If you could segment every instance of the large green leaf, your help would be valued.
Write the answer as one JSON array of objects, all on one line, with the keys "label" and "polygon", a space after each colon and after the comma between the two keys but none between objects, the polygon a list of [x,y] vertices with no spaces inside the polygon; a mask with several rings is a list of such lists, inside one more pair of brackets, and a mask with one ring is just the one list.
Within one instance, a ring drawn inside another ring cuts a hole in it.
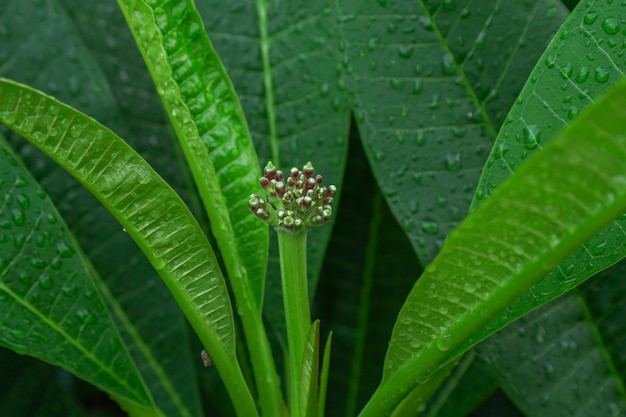
[{"label": "large green leaf", "polygon": [[[25,356],[20,356],[6,349],[1,348],[0,353],[0,368],[5,376],[10,374],[10,378],[0,378],[0,415],[4,416],[55,417],[87,417],[88,415],[79,404],[75,394],[74,383],[72,376],[57,368]],[[106,417],[103,412],[102,417]]]},{"label": "large green leaf", "polygon": [[320,316],[322,329],[333,329],[332,369],[330,373],[328,396],[329,411],[334,415],[353,416],[366,402],[380,381],[384,357],[393,324],[404,299],[414,282],[414,277],[405,272],[412,271],[418,276],[421,269],[410,244],[403,231],[392,216],[372,175],[358,136],[354,130],[350,138],[345,180],[333,235],[330,241],[313,310]]},{"label": "large green leaf", "polygon": [[[261,172],[243,113],[231,84],[203,29],[202,22],[191,0],[145,2],[141,1],[120,0],[119,3],[145,60],[184,151],[208,214],[230,276],[235,286],[242,281],[248,281],[255,309],[261,311],[268,251],[268,226],[249,215],[248,200],[251,193],[261,191],[258,182]],[[241,304],[246,298],[236,289]]]},{"label": "large green leaf", "polygon": [[[337,36],[334,20],[328,2],[321,0],[267,1],[233,0],[227,4],[214,0],[197,2],[208,32],[232,79],[247,117],[250,130],[262,164],[269,160],[281,168],[301,167],[310,159],[327,184],[337,184],[340,191],[346,154],[349,113],[341,69],[336,68],[339,58],[336,50]],[[268,274],[266,310],[271,323],[280,333],[284,332],[280,278],[277,244],[273,241]],[[307,262],[311,294],[314,293],[332,227],[327,226],[309,233]]]},{"label": "large green leaf", "polygon": [[[133,42],[120,11],[114,2],[99,3],[97,7],[77,0],[47,1],[44,8],[32,1],[5,1],[7,13],[1,21],[4,28],[3,52],[11,53],[12,58],[3,68],[4,74],[45,90],[89,113],[129,139],[130,143],[173,185],[186,195],[183,183],[185,166],[180,164],[168,138],[167,126],[152,82],[136,49],[127,47]],[[192,360],[197,366],[198,350],[191,358],[187,342],[183,315],[167,289],[141,252],[106,209],[60,167],[18,138],[13,138],[12,143],[22,156],[31,171],[57,205],[60,213],[93,263],[107,287],[100,287],[115,297],[107,302],[123,308],[110,311],[114,318],[122,315],[118,328],[126,345],[157,405],[168,415],[201,415],[197,385],[189,382],[193,379]],[[32,55],[32,47],[36,42],[38,54]],[[107,31],[94,31],[94,27],[103,29]],[[32,43],[26,33],[32,33]]]},{"label": "large green leaf", "polygon": [[568,13],[559,0],[529,0],[509,2],[486,0],[475,1],[411,0],[381,0],[377,2],[343,0],[335,3],[342,39],[340,44],[347,82],[360,131],[375,175],[396,217],[406,231],[423,265],[432,260],[448,234],[465,217],[488,152],[505,117],[536,61]]},{"label": "large green leaf", "polygon": [[211,353],[229,391],[241,400],[236,405],[243,414],[254,415],[256,410],[237,364],[235,353],[235,339],[232,312],[225,284],[211,248],[196,221],[177,195],[132,149],[110,131],[84,115],[44,94],[4,79],[0,85],[0,121],[27,138],[36,146],[62,165],[100,199],[134,239],[162,277],[201,339]]},{"label": "large green leaf", "polygon": [[[626,7],[616,3],[592,1],[581,3],[567,20],[534,70],[529,81],[509,115],[487,164],[474,200],[474,208],[489,195],[498,184],[511,175],[518,165],[531,154],[543,148],[559,129],[565,126],[585,107],[620,80],[626,68],[626,63],[622,58],[623,50],[621,46],[626,36],[613,25],[626,17]],[[626,234],[622,231],[626,225],[625,218],[621,216],[599,234],[595,236],[537,283],[473,338],[474,343],[501,328],[513,320],[560,295],[579,284],[597,272],[613,264],[626,255]]]},{"label": "large green leaf", "polygon": [[[0,211],[0,308],[2,314],[0,344],[20,353],[31,355],[64,368],[110,393],[124,398],[141,406],[151,408],[151,401],[110,317],[102,302],[71,236],[48,197],[6,147],[3,141],[0,145],[0,182],[3,196]],[[1,106],[6,103],[0,98]]]},{"label": "large green leaf", "polygon": [[626,337],[626,327],[624,321],[626,309],[626,283],[624,279],[626,264],[622,262],[568,294],[524,317],[502,331],[499,337],[490,339],[480,345],[479,351],[497,373],[508,396],[528,415],[539,417],[560,415],[615,416],[626,414]]},{"label": "large green leaf", "polygon": [[592,235],[626,209],[626,118],[623,109],[626,104],[626,82],[620,84],[563,132],[539,154],[518,169],[517,173],[506,182],[450,236],[440,254],[427,269],[410,294],[396,323],[386,358],[382,384],[364,410],[363,416],[377,415],[392,409],[413,387],[420,378],[432,374],[444,360],[449,361],[463,351],[466,340]]}]

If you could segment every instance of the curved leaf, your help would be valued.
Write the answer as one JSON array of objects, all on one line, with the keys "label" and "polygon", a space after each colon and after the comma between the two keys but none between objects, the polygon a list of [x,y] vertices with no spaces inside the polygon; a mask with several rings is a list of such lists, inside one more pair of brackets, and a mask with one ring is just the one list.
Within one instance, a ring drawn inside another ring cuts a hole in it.
[{"label": "curved leaf", "polygon": [[251,193],[261,191],[258,181],[261,173],[254,148],[247,129],[247,125],[234,90],[204,31],[202,22],[192,2],[188,0],[145,2],[141,1],[119,0],[120,5],[154,80],[155,84],[178,136],[212,224],[212,228],[234,286],[239,281],[247,281],[255,307],[259,312],[262,305],[268,250],[268,227],[249,214],[248,200]]},{"label": "curved leaf", "polygon": [[525,414],[538,417],[560,415],[583,415],[593,417],[615,416],[626,414],[626,370],[624,313],[626,309],[626,284],[623,278],[626,265],[622,262],[564,296],[524,317],[502,331],[499,337],[490,339],[478,347],[479,352],[495,371],[500,380],[502,388]]},{"label": "curved leaf", "polygon": [[[612,23],[626,18],[626,7],[617,3],[592,1],[582,3],[570,16],[553,41],[534,70],[528,83],[508,116],[484,171],[473,204],[477,206],[531,154],[539,150],[563,127],[569,124],[578,113],[620,80],[626,70],[620,46],[626,37],[621,31],[615,32]],[[622,216],[593,238],[542,279],[491,322],[473,338],[473,343],[483,339],[517,318],[573,288],[597,272],[613,264],[626,255],[626,234],[622,231],[626,225],[626,219]]]},{"label": "curved leaf", "polygon": [[428,268],[411,292],[396,323],[385,362],[383,382],[361,415],[366,416],[382,414],[400,401],[413,387],[417,380],[434,372],[444,360],[450,361],[464,351],[467,339],[587,239],[626,209],[626,115],[623,111],[626,105],[626,81],[561,133],[546,149],[520,168],[517,173],[506,182],[450,236],[442,252]]},{"label": "curved leaf", "polygon": [[336,12],[342,36],[343,63],[359,129],[375,175],[395,216],[406,232],[423,264],[429,263],[439,250],[449,232],[465,217],[483,166],[507,111],[513,103],[534,64],[568,13],[559,0],[492,1],[390,0],[367,2],[343,0],[337,2]]},{"label": "curved leaf", "polygon": [[[0,210],[0,309],[2,313],[0,344],[22,354],[27,354],[62,367],[108,392],[148,408],[153,407],[141,379],[117,331],[102,302],[71,236],[45,192],[40,188],[4,145],[0,142],[0,186],[3,195]],[[2,96],[0,106],[6,104]]]},{"label": "curved leaf", "polygon": [[329,410],[335,415],[353,417],[366,402],[379,383],[382,375],[382,364],[393,324],[407,294],[414,283],[414,278],[407,271],[419,274],[421,268],[409,241],[389,210],[375,182],[355,128],[351,135],[343,190],[333,234],[328,249],[314,306],[324,328],[333,330],[332,370],[330,374],[328,397]]},{"label": "curved leaf", "polygon": [[[147,71],[140,72],[143,62],[138,51],[128,47],[133,41],[120,10],[114,2],[99,3],[98,8],[81,1],[68,0],[60,1],[48,0],[42,9],[34,1],[12,1],[0,26],[4,25],[3,51],[8,51],[13,57],[8,65],[3,65],[3,75],[55,94],[57,98],[77,107],[95,117],[124,137],[183,197],[191,195],[185,191],[184,177],[185,165],[178,161],[176,151],[167,137],[167,126],[156,92]],[[190,355],[184,316],[168,290],[142,253],[107,210],[85,189],[60,167],[16,135],[11,135],[10,142],[57,206],[58,210],[104,282],[99,284],[101,295],[108,294],[105,305],[117,304],[121,309],[109,310],[140,373],[157,406],[168,416],[202,415],[197,384],[192,383],[198,351]],[[46,48],[40,48],[34,62],[26,32],[32,35],[33,42],[44,43]],[[106,25],[106,31],[94,31],[94,21],[97,28]]]},{"label": "curved leaf", "polygon": [[227,290],[213,253],[200,227],[179,197],[132,149],[110,131],[82,114],[37,91],[3,79],[0,83],[0,121],[28,139],[48,155],[61,164],[102,201],[135,240],[162,277],[201,339],[213,356],[228,389],[241,400],[237,406],[254,416],[256,410],[236,362],[233,317]]}]

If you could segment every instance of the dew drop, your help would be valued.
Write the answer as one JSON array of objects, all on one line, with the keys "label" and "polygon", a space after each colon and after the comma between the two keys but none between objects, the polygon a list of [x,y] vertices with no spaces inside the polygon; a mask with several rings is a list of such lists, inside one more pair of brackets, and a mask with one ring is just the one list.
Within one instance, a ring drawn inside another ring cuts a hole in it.
[{"label": "dew drop", "polygon": [[447,53],[442,56],[442,69],[444,74],[447,75],[451,75],[455,74],[456,70],[456,68],[453,55],[449,53]]},{"label": "dew drop", "polygon": [[438,349],[442,351],[446,351],[450,349],[451,347],[451,339],[450,341],[451,336],[449,333],[443,332],[437,339],[436,344]]},{"label": "dew drop", "polygon": [[415,79],[414,81],[413,90],[413,94],[417,95],[421,93],[423,89],[423,83],[422,79]]},{"label": "dew drop", "polygon": [[447,170],[451,172],[455,172],[459,170],[461,167],[461,153],[459,152],[454,152],[452,153],[448,153],[445,158],[445,166]]},{"label": "dew drop", "polygon": [[590,11],[586,13],[583,19],[584,24],[590,25],[594,23],[596,20],[598,16],[598,12],[594,11]]},{"label": "dew drop", "polygon": [[439,229],[438,225],[436,222],[432,221],[423,221],[421,225],[422,231],[425,233],[433,235],[438,233]]},{"label": "dew drop", "polygon": [[601,83],[606,83],[609,79],[610,74],[609,70],[600,67],[596,67],[594,71],[595,79],[596,82]]},{"label": "dew drop", "polygon": [[523,128],[523,134],[522,134],[525,147],[530,150],[536,148],[540,143],[541,139],[540,130],[537,125],[528,125]]},{"label": "dew drop", "polygon": [[48,275],[41,275],[39,279],[39,284],[40,288],[44,289],[48,289],[51,288],[52,284],[52,280],[50,276]]},{"label": "dew drop", "polygon": [[412,56],[414,50],[413,45],[399,45],[398,48],[398,52],[399,56],[403,58],[408,59]]},{"label": "dew drop", "polygon": [[563,78],[565,79],[569,79],[571,76],[573,72],[573,68],[571,63],[569,63],[560,69],[560,73]]},{"label": "dew drop", "polygon": [[584,66],[580,68],[575,78],[576,82],[581,83],[587,80],[589,76],[589,69],[585,66]]},{"label": "dew drop", "polygon": [[602,23],[602,28],[604,32],[610,35],[616,34],[620,29],[620,25],[618,19],[613,17],[607,17]]}]

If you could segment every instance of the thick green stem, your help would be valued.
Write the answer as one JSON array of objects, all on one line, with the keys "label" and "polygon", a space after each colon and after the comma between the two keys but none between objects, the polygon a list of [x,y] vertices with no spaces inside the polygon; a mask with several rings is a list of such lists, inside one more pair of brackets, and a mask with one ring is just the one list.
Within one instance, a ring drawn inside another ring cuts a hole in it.
[{"label": "thick green stem", "polygon": [[279,231],[278,236],[282,281],[282,289],[286,320],[289,352],[289,371],[290,375],[289,388],[289,397],[291,417],[301,417],[301,411],[299,401],[300,372],[303,354],[311,322],[309,305],[306,260],[306,232],[295,234]]}]

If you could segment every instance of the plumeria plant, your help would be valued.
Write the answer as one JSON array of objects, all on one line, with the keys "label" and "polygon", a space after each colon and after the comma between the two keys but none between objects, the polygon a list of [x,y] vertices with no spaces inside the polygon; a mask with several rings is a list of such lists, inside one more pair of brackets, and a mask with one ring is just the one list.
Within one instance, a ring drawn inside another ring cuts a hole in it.
[{"label": "plumeria plant", "polygon": [[600,417],[626,414],[625,299],[624,270],[626,213],[626,30],[626,9],[621,2],[541,0],[513,2],[453,0],[304,1],[122,0],[93,3],[76,0],[0,0],[0,346],[0,416],[200,417],[206,415],[249,417],[368,417],[514,415],[534,417],[581,414]]}]

